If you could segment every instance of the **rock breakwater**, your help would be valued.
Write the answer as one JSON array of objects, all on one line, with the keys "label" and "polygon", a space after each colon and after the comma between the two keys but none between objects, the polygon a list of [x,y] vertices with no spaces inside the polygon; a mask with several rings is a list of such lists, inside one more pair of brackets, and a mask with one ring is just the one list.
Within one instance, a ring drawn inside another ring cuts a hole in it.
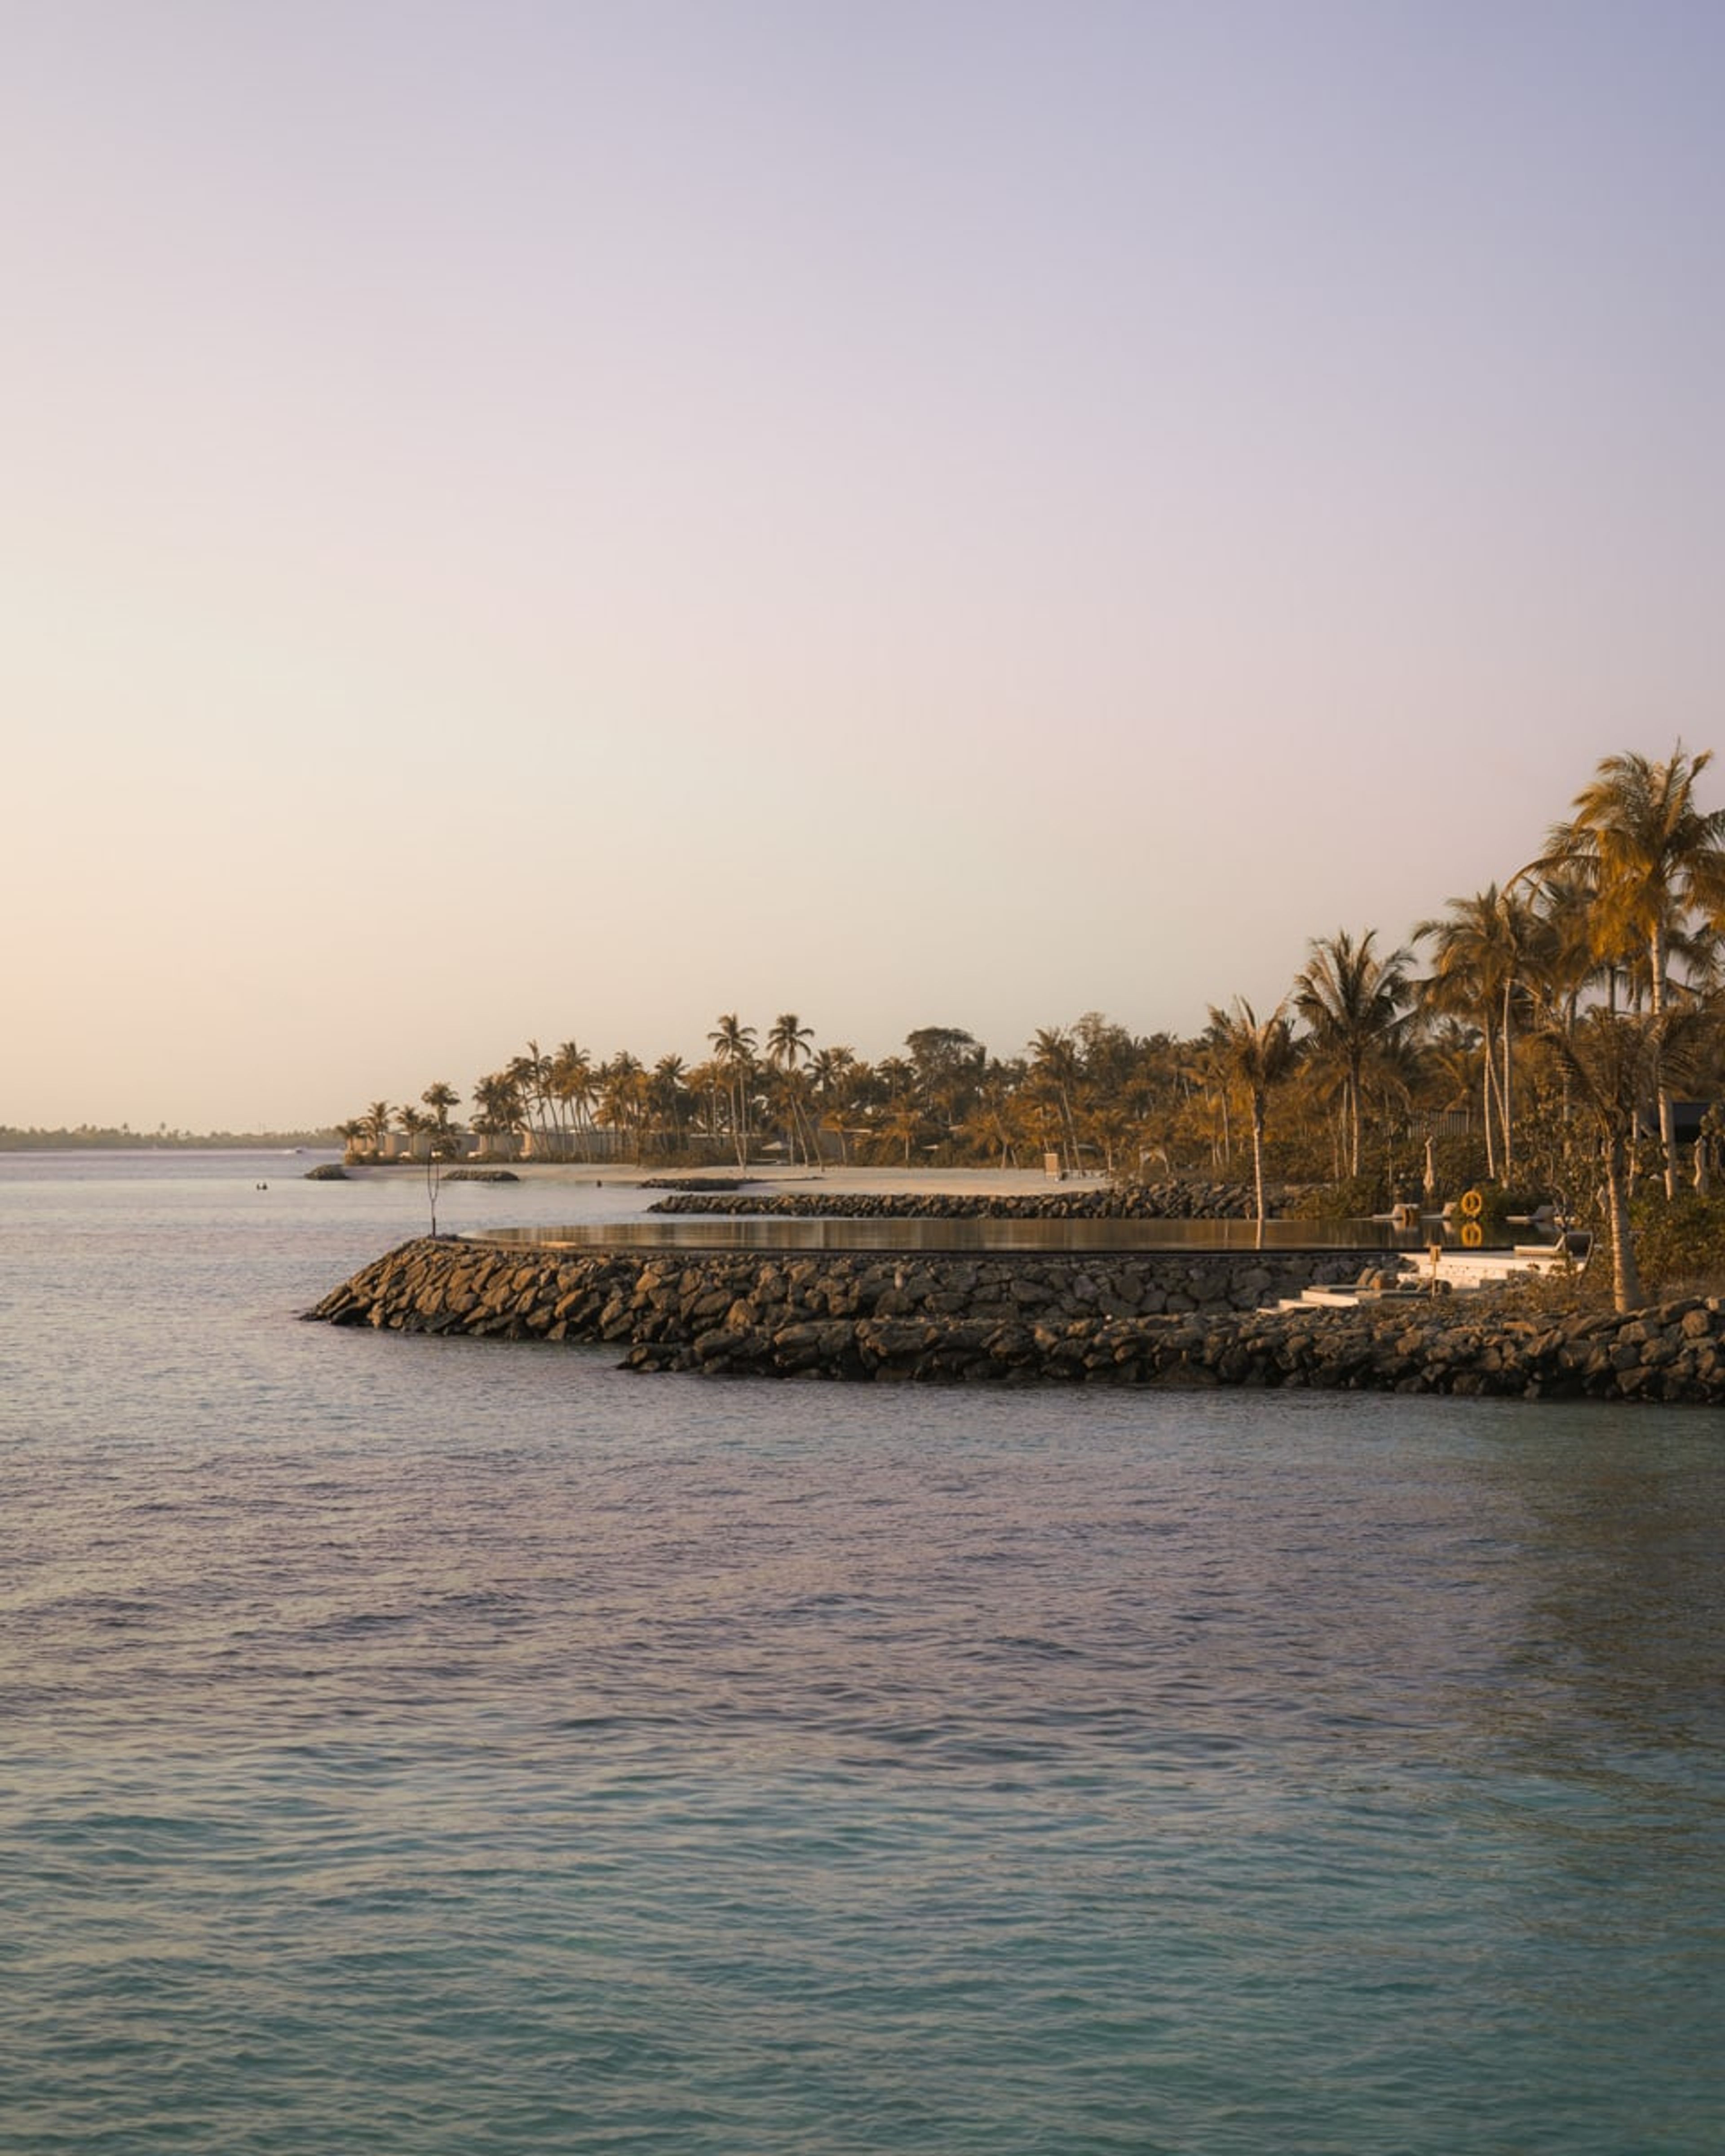
[{"label": "rock breakwater", "polygon": [[1031,1194],[750,1192],[716,1188],[699,1191],[683,1186],[650,1206],[650,1212],[675,1214],[762,1215],[799,1218],[894,1219],[981,1218],[1038,1220],[1127,1219],[1223,1220],[1254,1218],[1255,1208],[1252,1190],[1236,1184],[1168,1183]]},{"label": "rock breakwater", "polygon": [[1725,1405],[1725,1301],[1691,1298],[1625,1317],[1592,1309],[1553,1314],[1484,1296],[1392,1298],[1351,1308],[1266,1307],[1302,1286],[1354,1276],[1364,1253],[1149,1254],[993,1258],[603,1251],[524,1253],[495,1245],[444,1239],[408,1243],[362,1270],[305,1315],[322,1322],[420,1332],[616,1345],[629,1369],[904,1382],[1286,1387]]}]

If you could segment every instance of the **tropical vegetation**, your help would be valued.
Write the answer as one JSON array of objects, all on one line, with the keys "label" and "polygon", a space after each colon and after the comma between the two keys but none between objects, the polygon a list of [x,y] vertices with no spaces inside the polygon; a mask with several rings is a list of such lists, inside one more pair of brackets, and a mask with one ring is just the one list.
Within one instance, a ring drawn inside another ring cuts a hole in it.
[{"label": "tropical vegetation", "polygon": [[[666,1053],[650,1065],[626,1048],[601,1057],[571,1039],[547,1050],[535,1041],[475,1082],[465,1129],[455,1087],[439,1080],[410,1104],[376,1101],[338,1129],[356,1157],[448,1158],[474,1145],[506,1157],[675,1163],[1026,1166],[1137,1179],[1250,1176],[1261,1229],[1268,1182],[1317,1191],[1315,1204],[1368,1209],[1490,1186],[1498,1211],[1544,1200],[1611,1235],[1618,1301],[1640,1295],[1635,1233],[1668,1275],[1724,1229],[1708,1225],[1722,1118],[1680,1131],[1678,1106],[1725,1096],[1725,810],[1703,808],[1697,789],[1712,758],[1678,744],[1662,760],[1629,752],[1603,760],[1529,862],[1477,891],[1453,896],[1393,948],[1371,926],[1317,934],[1281,1004],[1263,1019],[1243,998],[1212,1007],[1199,1036],[1137,1035],[1097,1012],[1040,1029],[1018,1050],[999,1055],[955,1024],[916,1026],[898,1051],[871,1063],[788,1011],[761,1027],[728,1010],[710,1022],[700,1061]],[[1681,1191],[1685,1231],[1649,1219],[1651,1192],[1676,1219]]]}]

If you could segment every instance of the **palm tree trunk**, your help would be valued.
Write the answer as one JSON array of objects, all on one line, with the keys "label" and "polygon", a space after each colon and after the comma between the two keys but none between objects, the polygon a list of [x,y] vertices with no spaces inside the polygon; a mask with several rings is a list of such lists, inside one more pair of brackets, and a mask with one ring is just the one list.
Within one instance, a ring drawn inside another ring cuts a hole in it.
[{"label": "palm tree trunk", "polygon": [[1262,1250],[1265,1238],[1266,1208],[1263,1173],[1263,1147],[1266,1116],[1266,1096],[1262,1091],[1254,1091],[1251,1101],[1251,1136],[1254,1171],[1255,1224],[1255,1247]]},{"label": "palm tree trunk", "polygon": [[1362,1078],[1359,1068],[1350,1066],[1348,1089],[1350,1142],[1350,1176],[1357,1179],[1361,1173],[1362,1141]]},{"label": "palm tree trunk", "polygon": [[1512,1175],[1513,1143],[1512,1040],[1512,1022],[1511,1001],[1514,983],[1512,978],[1506,983],[1502,1018],[1502,1073],[1501,1098],[1503,1132],[1503,1177],[1507,1183]]},{"label": "palm tree trunk", "polygon": [[[1676,1188],[1676,1168],[1673,1103],[1657,1060],[1654,1074],[1659,1128],[1664,1155],[1664,1182],[1667,1202],[1675,1200]],[[1663,1014],[1665,1005],[1666,941],[1661,927],[1656,924],[1650,938],[1649,952],[1651,1014],[1656,1019]]]},{"label": "palm tree trunk", "polygon": [[1070,1096],[1063,1083],[1059,1089],[1067,1158],[1070,1171],[1076,1173],[1081,1166],[1079,1142]]},{"label": "palm tree trunk", "polygon": [[1641,1307],[1643,1292],[1635,1257],[1626,1184],[1625,1145],[1621,1136],[1614,1132],[1606,1142],[1606,1177],[1607,1215],[1612,1245],[1614,1303],[1620,1314]]}]

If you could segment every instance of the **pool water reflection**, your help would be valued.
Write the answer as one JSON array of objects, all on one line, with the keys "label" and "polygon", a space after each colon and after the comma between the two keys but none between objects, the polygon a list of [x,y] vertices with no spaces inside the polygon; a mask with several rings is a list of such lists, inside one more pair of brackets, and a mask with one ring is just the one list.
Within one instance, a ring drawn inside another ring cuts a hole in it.
[{"label": "pool water reflection", "polygon": [[[821,1251],[1098,1252],[1248,1250],[1260,1247],[1254,1220],[1048,1219],[987,1217],[928,1218],[804,1218],[779,1215],[685,1215],[627,1222],[533,1225],[483,1231],[483,1240],[537,1247]],[[1265,1224],[1261,1247],[1266,1250],[1421,1250],[1428,1246],[1431,1223],[1408,1230],[1381,1220],[1358,1219],[1334,1223],[1273,1219]]]}]

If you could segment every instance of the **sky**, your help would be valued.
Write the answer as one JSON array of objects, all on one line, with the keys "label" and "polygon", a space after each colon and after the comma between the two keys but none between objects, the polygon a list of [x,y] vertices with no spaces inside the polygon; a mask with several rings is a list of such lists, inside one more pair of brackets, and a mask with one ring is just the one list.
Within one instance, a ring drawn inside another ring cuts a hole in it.
[{"label": "sky", "polygon": [[1725,11],[1707,0],[0,0],[0,696],[8,813],[0,861],[0,1124],[300,1129],[496,1070],[530,1041],[696,1059],[721,1013],[766,1030],[783,1011],[872,1059],[925,1024],[962,1026],[1002,1055],[1092,1009],[1139,1033],[1199,1031],[1212,1003],[1276,1004],[1317,936],[1374,927],[1384,942],[1527,861],[1603,755],[1717,746],[1725,562]]}]

